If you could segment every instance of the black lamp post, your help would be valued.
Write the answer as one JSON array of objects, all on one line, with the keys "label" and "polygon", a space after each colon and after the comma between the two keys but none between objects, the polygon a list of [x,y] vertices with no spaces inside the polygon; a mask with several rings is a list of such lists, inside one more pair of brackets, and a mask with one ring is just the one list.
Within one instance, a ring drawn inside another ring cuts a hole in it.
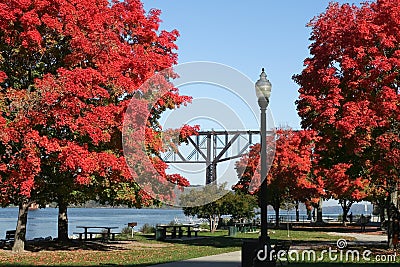
[{"label": "black lamp post", "polygon": [[261,112],[261,156],[260,163],[261,161],[261,179],[262,181],[260,189],[259,200],[261,211],[261,234],[258,240],[244,240],[242,246],[242,267],[269,267],[276,266],[276,261],[270,259],[271,246],[268,234],[267,217],[267,181],[266,177],[267,173],[266,126],[266,110],[268,106],[272,86],[268,79],[263,67],[259,80],[255,84],[256,93]]},{"label": "black lamp post", "polygon": [[260,240],[264,245],[267,241],[268,236],[267,217],[267,201],[266,197],[267,191],[267,180],[266,178],[267,172],[266,133],[266,110],[269,103],[269,99],[271,92],[272,86],[265,73],[263,67],[259,80],[255,84],[256,94],[258,99],[258,103],[260,107],[261,115],[261,130],[261,153],[260,151],[261,156],[260,160],[261,164],[261,179],[262,181],[260,191],[260,197],[261,219],[261,233]]},{"label": "black lamp post", "polygon": [[[259,80],[255,84],[256,94],[258,99],[258,103],[260,107],[261,114],[261,130],[261,150],[260,154],[261,170],[261,181],[262,181],[260,189],[259,199],[261,211],[261,234],[259,240],[259,248],[269,248],[270,246],[269,241],[267,219],[267,178],[266,180],[267,172],[267,161],[266,128],[266,110],[268,106],[272,86],[270,82],[267,77],[263,67]],[[267,260],[262,262],[261,262],[256,259],[254,262],[254,266],[274,266],[274,263],[269,261],[269,254]],[[265,251],[266,253],[270,251]]]}]

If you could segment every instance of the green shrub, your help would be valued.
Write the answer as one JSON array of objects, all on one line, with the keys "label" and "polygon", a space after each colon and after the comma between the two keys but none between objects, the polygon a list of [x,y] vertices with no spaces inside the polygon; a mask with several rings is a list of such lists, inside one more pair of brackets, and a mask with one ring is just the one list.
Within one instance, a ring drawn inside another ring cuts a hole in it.
[{"label": "green shrub", "polygon": [[132,232],[131,228],[129,227],[124,227],[121,231],[121,235],[129,235],[130,236]]},{"label": "green shrub", "polygon": [[144,234],[150,234],[155,233],[155,227],[147,223],[145,224],[138,230]]},{"label": "green shrub", "polygon": [[201,223],[199,228],[201,229],[205,229],[209,230],[210,227],[208,223],[204,222],[202,223]]},{"label": "green shrub", "polygon": [[170,226],[178,225],[177,224],[174,220],[172,221],[171,221],[167,224]]}]

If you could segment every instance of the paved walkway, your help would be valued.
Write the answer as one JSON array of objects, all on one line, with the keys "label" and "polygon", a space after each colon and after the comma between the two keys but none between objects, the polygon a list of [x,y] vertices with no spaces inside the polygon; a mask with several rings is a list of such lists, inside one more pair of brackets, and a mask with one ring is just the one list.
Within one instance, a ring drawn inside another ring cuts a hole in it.
[{"label": "paved walkway", "polygon": [[370,243],[385,242],[387,241],[387,237],[386,235],[382,235],[363,233],[343,233],[331,232],[333,233],[328,233],[328,234],[337,236],[350,237],[357,239],[353,242],[358,243]]},{"label": "paved walkway", "polygon": [[194,267],[241,267],[241,251],[237,251],[233,252],[216,255],[203,257],[176,262],[169,263],[157,265],[153,265],[152,267],[189,267],[187,266]]}]

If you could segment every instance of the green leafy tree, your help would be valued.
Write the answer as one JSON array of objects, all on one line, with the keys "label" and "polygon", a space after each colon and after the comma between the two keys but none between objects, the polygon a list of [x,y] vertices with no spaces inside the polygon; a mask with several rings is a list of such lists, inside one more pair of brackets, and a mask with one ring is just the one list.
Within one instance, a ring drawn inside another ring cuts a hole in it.
[{"label": "green leafy tree", "polygon": [[245,194],[241,192],[230,192],[221,199],[223,203],[227,210],[227,215],[231,215],[232,219],[240,221],[243,220],[250,220],[255,217],[255,209],[258,207],[257,196],[248,194]]},{"label": "green leafy tree", "polygon": [[228,212],[227,208],[224,204],[223,197],[228,191],[224,189],[225,185],[218,186],[214,184],[210,184],[205,186],[200,189],[194,188],[190,190],[186,193],[181,195],[181,204],[184,208],[183,209],[185,216],[197,216],[197,218],[207,219],[210,227],[210,231],[213,232],[217,229],[220,218]]},{"label": "green leafy tree", "polygon": [[[207,219],[209,223],[211,232],[214,232],[217,228],[222,215],[231,215],[233,219],[240,220],[253,218],[255,214],[254,211],[257,206],[257,201],[255,196],[250,195],[237,192],[237,193],[230,191],[224,189],[225,185],[218,186],[210,184],[200,189],[193,189],[181,196],[181,203],[184,207],[183,209],[185,216],[196,216],[199,218]],[[214,199],[217,195],[222,196],[216,200]],[[210,202],[210,200],[214,200],[215,201]]]}]

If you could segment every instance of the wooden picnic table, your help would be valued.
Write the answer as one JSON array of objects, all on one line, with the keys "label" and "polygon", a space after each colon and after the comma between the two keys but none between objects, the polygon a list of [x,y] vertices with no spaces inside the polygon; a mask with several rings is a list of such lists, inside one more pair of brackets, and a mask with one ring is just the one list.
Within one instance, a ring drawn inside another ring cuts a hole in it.
[{"label": "wooden picnic table", "polygon": [[193,231],[195,234],[195,236],[197,236],[198,230],[194,230],[200,226],[197,224],[188,224],[170,225],[161,224],[157,225],[157,228],[163,228],[166,234],[168,228],[171,229],[172,229],[171,234],[171,238],[173,239],[177,237],[182,238],[184,229],[185,227],[187,230],[187,237],[191,237]]},{"label": "wooden picnic table", "polygon": [[[90,237],[90,239],[92,239],[92,235],[102,235],[102,238],[105,240],[114,240],[115,238],[115,234],[118,234],[116,233],[111,233],[111,229],[116,229],[119,227],[111,226],[76,226],[76,228],[82,228],[84,229],[83,234],[82,232],[78,233],[79,235],[79,239],[82,239],[82,235],[84,236],[84,241],[88,240],[88,234]],[[96,231],[98,232],[92,231],[88,231],[88,229],[102,229],[107,231]]]}]

